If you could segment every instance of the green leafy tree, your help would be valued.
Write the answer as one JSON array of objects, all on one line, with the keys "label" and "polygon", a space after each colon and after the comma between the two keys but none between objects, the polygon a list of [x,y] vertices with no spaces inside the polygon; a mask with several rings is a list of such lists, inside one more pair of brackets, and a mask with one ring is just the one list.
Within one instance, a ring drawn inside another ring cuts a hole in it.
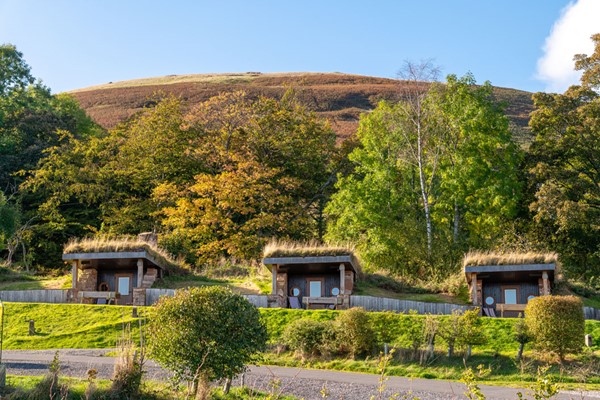
[{"label": "green leafy tree", "polygon": [[484,344],[487,339],[482,324],[481,318],[479,315],[479,309],[465,310],[459,319],[460,333],[457,339],[457,344],[464,349],[464,359],[466,360],[470,358],[472,349],[472,346],[477,345]]},{"label": "green leafy tree", "polygon": [[164,205],[159,214],[170,248],[187,248],[190,261],[202,264],[223,257],[233,257],[239,259],[255,259],[260,257],[264,244],[271,238],[307,239],[318,235],[321,210],[333,183],[332,158],[335,154],[335,134],[329,127],[296,103],[291,92],[279,101],[261,97],[252,102],[242,91],[218,96],[194,108],[185,118],[186,129],[202,133],[190,150],[194,157],[205,160],[207,171],[198,174],[187,184],[175,185],[170,182],[159,187],[154,192],[155,202]]},{"label": "green leafy tree", "polygon": [[14,205],[10,204],[7,200],[6,196],[0,191],[0,251],[7,249],[7,243],[9,239],[13,237],[17,229],[18,223],[19,215],[18,211]]},{"label": "green leafy tree", "polygon": [[221,287],[208,287],[177,291],[174,297],[164,297],[157,303],[147,328],[148,347],[151,357],[164,367],[174,372],[177,378],[193,383],[194,395],[199,388],[203,394],[211,381],[226,378],[230,379],[244,371],[246,364],[257,361],[257,353],[265,348],[267,337],[266,329],[261,321],[258,310],[241,296]]},{"label": "green leafy tree", "polygon": [[527,327],[525,319],[520,315],[516,322],[514,323],[513,328],[513,336],[515,340],[519,343],[519,347],[516,359],[517,363],[521,361],[525,345],[531,341],[531,335]]},{"label": "green leafy tree", "polygon": [[326,209],[329,219],[327,238],[332,241],[350,241],[355,243],[368,267],[382,266],[394,272],[413,276],[427,274],[444,276],[454,269],[463,251],[470,246],[490,246],[489,241],[502,233],[502,225],[514,215],[520,192],[517,170],[519,151],[512,141],[506,118],[492,97],[490,84],[478,87],[470,74],[460,79],[450,75],[445,85],[435,84],[416,101],[411,99],[393,104],[382,101],[372,113],[362,116],[358,132],[359,146],[348,156],[356,167],[349,176],[338,178],[337,191]]},{"label": "green leafy tree", "polygon": [[572,276],[588,278],[600,276],[600,227],[596,222],[600,217],[600,150],[600,97],[598,93],[600,76],[598,61],[600,54],[600,33],[591,37],[596,43],[595,53],[591,56],[583,55],[576,56],[576,68],[584,71],[581,85],[572,86],[563,94],[536,93],[533,97],[535,109],[531,116],[530,125],[536,136],[530,148],[532,181],[531,186],[535,191],[535,198],[530,207],[540,242],[558,251],[565,266],[565,271]]},{"label": "green leafy tree", "polygon": [[56,237],[48,227],[39,225],[43,218],[38,214],[37,209],[44,199],[25,190],[22,185],[31,170],[37,167],[38,163],[45,158],[48,150],[60,144],[66,133],[72,138],[82,138],[98,134],[101,130],[85,113],[73,98],[65,94],[52,95],[49,90],[33,77],[21,53],[12,45],[0,45],[0,191],[11,200],[11,207],[20,213],[17,226],[13,227],[11,236],[6,238],[7,260],[12,263],[16,247],[22,248],[18,255],[27,268],[32,261],[37,262],[50,258],[44,248],[53,247]]}]

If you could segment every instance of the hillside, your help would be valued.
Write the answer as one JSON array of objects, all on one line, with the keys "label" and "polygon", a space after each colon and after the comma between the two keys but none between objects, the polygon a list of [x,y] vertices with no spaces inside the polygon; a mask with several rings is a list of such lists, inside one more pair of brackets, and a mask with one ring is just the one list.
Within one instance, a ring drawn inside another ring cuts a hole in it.
[{"label": "hillside", "polygon": [[[110,128],[153,103],[156,93],[171,93],[184,99],[187,104],[193,104],[204,101],[222,92],[244,90],[253,98],[261,95],[279,98],[290,87],[295,89],[300,100],[310,109],[330,121],[331,125],[341,139],[348,138],[356,132],[360,114],[374,108],[378,101],[382,99],[393,100],[398,98],[406,82],[392,79],[337,73],[280,73],[264,74],[255,72],[232,74],[172,75],[163,77],[140,79],[105,84],[77,90],[71,92],[79,101],[82,107],[103,127]],[[506,112],[514,126],[517,140],[522,143],[529,143],[529,133],[527,125],[532,106],[531,93],[507,88],[495,88],[497,99],[507,104]]]}]

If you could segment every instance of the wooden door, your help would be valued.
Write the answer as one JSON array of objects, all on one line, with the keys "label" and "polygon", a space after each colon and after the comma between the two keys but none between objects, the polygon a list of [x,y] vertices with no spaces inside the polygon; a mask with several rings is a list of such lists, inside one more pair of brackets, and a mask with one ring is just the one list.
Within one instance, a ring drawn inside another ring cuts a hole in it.
[{"label": "wooden door", "polygon": [[117,300],[119,305],[128,305],[132,304],[133,300],[132,290],[133,290],[133,273],[126,274],[125,272],[121,274],[115,274],[115,289],[117,293],[121,297]]}]

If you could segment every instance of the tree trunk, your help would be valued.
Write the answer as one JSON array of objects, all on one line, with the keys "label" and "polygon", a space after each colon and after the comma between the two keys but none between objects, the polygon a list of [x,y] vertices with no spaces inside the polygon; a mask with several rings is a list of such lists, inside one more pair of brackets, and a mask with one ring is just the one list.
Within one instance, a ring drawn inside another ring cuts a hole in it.
[{"label": "tree trunk", "polygon": [[424,210],[426,223],[427,243],[427,250],[429,256],[431,254],[432,246],[432,225],[431,220],[429,199],[426,180],[424,171],[422,149],[420,125],[417,128],[418,133],[417,148],[417,153],[419,173],[419,179]]},{"label": "tree trunk", "polygon": [[210,386],[208,381],[205,376],[201,376],[197,383],[195,400],[208,400],[209,398],[210,390]]},{"label": "tree trunk", "polygon": [[465,353],[465,360],[467,360],[471,357],[472,351],[472,346],[468,344]]},{"label": "tree trunk", "polygon": [[453,357],[454,353],[454,344],[455,343],[452,342],[448,343],[448,351],[447,355],[449,359],[450,358]]},{"label": "tree trunk", "polygon": [[522,357],[523,352],[525,343],[520,343],[519,346],[518,352],[516,360],[518,362],[520,362]]},{"label": "tree trunk", "polygon": [[223,391],[226,396],[229,393],[231,386],[232,381],[231,378],[226,378],[225,381],[223,388]]},{"label": "tree trunk", "polygon": [[460,217],[458,204],[456,200],[455,199],[454,209],[454,213],[453,234],[453,243],[456,244],[458,243],[459,229]]}]

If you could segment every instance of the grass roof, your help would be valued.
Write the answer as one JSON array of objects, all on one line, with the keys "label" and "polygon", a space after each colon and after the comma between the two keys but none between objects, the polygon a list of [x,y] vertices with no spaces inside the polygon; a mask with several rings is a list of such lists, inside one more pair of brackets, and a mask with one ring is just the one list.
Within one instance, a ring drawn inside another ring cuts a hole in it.
[{"label": "grass roof", "polygon": [[265,258],[276,257],[308,257],[331,256],[350,256],[356,258],[353,246],[331,245],[326,245],[315,242],[292,242],[278,241],[274,240],[267,244],[263,251],[263,255]]},{"label": "grass roof", "polygon": [[494,252],[483,252],[473,251],[466,254],[463,260],[463,267],[472,266],[495,265],[511,265],[534,264],[557,264],[558,258],[557,254],[552,252],[541,253],[535,252],[508,252],[504,253]]},{"label": "grass roof", "polygon": [[172,272],[182,272],[189,268],[182,262],[176,261],[170,254],[163,249],[153,244],[134,237],[91,237],[93,238],[71,239],[64,247],[63,254],[85,253],[122,252],[130,252],[145,251],[162,267]]}]

